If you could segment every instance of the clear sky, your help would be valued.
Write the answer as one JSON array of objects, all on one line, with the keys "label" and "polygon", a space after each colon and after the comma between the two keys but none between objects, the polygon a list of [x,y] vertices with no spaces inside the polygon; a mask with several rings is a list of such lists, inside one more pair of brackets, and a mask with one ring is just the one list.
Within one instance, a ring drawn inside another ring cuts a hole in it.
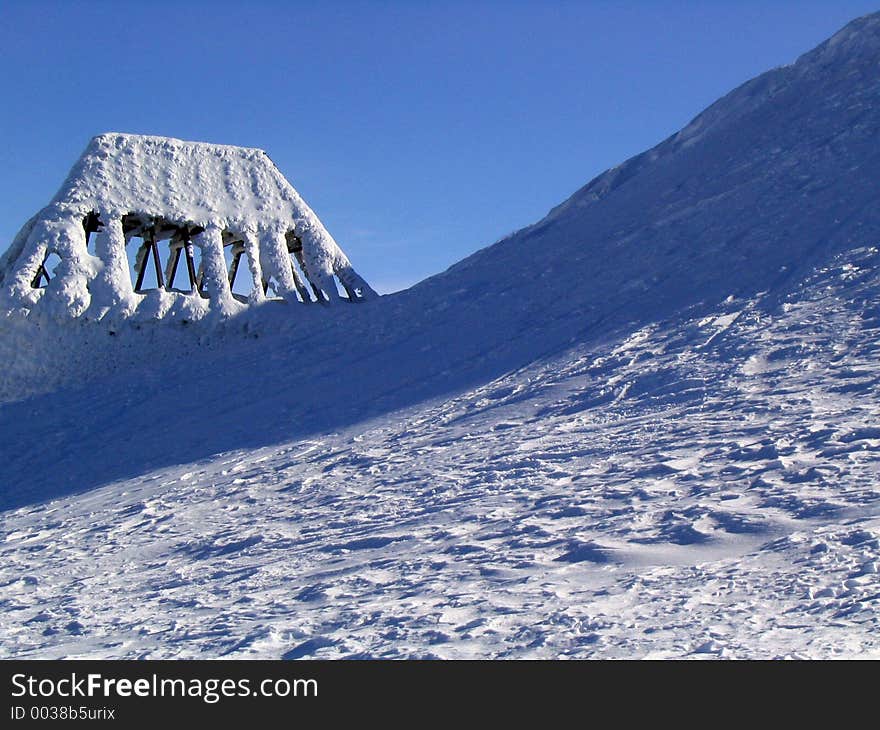
[{"label": "clear sky", "polygon": [[406,287],[540,217],[598,173],[661,141],[730,89],[769,68],[790,62],[857,16],[880,9],[880,0],[634,1],[457,2],[449,0],[395,2],[167,1],[0,0],[0,251],[7,247],[18,228],[54,194],[92,135],[107,131],[143,133],[264,148],[319,216],[361,272],[381,292]]}]

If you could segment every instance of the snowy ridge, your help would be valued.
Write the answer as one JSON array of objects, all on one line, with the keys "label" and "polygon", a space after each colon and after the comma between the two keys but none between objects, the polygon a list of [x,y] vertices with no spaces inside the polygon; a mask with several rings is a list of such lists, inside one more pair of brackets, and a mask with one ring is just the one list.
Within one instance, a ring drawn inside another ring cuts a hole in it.
[{"label": "snowy ridge", "polygon": [[0,654],[27,657],[799,657],[880,656],[880,398],[880,146],[879,14],[860,20],[793,64],[755,79],[710,107],[699,125],[594,181],[548,217],[404,292],[322,318],[316,306],[293,318],[281,307],[255,307],[210,331],[162,327],[147,320],[110,337],[102,324],[80,323],[53,348],[54,328],[17,356],[23,323],[0,324],[3,449],[1,464]]},{"label": "snowy ridge", "polygon": [[855,20],[816,48],[802,55],[795,63],[772,70],[746,82],[708,107],[681,130],[655,147],[600,175],[548,214],[547,220],[559,217],[571,206],[583,206],[599,200],[646,166],[692,145],[707,134],[722,134],[733,129],[758,108],[780,92],[802,83],[819,81],[823,71],[838,74],[845,69],[867,74],[878,70],[878,49],[880,45],[880,14],[872,14]]}]

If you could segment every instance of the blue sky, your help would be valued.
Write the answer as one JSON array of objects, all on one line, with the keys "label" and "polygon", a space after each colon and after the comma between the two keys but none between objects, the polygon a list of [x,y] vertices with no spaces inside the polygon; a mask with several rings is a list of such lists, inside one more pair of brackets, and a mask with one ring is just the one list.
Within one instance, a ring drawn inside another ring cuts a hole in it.
[{"label": "blue sky", "polygon": [[345,249],[358,270],[382,292],[408,286],[540,217],[598,173],[661,141],[734,86],[769,68],[792,61],[853,18],[878,9],[880,3],[851,0],[703,2],[417,2],[166,2],[1,0],[0,9],[0,135],[0,250],[5,249],[19,227],[53,195],[91,136],[106,131],[145,133],[264,148]]}]

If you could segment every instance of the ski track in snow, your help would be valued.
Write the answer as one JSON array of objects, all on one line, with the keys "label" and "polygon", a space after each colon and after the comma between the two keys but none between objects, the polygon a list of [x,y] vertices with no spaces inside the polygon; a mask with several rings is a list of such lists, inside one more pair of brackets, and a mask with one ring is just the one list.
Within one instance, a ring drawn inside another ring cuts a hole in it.
[{"label": "ski track in snow", "polygon": [[479,387],[333,433],[162,469],[84,493],[5,512],[0,531],[0,658],[206,658],[481,657],[522,658],[658,657],[731,658],[880,656],[880,515],[877,368],[880,310],[864,306],[880,285],[878,249],[864,248],[839,256],[778,302],[728,300],[711,313],[647,326],[599,347],[582,346]]}]

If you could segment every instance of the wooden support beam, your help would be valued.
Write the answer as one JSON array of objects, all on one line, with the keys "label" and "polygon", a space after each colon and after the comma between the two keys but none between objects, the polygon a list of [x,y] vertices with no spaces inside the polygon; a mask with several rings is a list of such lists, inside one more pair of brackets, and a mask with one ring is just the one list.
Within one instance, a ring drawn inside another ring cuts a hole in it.
[{"label": "wooden support beam", "polygon": [[230,290],[233,288],[243,251],[238,249],[233,255],[228,278]]},{"label": "wooden support beam", "polygon": [[184,245],[187,267],[189,277],[191,292],[195,292],[199,290],[195,267],[194,257],[191,243],[188,237],[186,238]]},{"label": "wooden support beam", "polygon": [[291,260],[291,268],[294,284],[297,291],[303,302],[307,304],[311,303],[311,299],[305,286],[300,278],[292,259]]},{"label": "wooden support beam", "polygon": [[132,236],[141,235],[144,225],[138,216],[131,214],[123,216],[122,222],[124,235]]},{"label": "wooden support beam", "polygon": [[288,251],[290,253],[300,253],[303,249],[302,239],[291,231],[285,235]]},{"label": "wooden support beam", "polygon": [[148,252],[148,243],[145,241],[139,249],[136,255],[136,267],[140,263],[138,270],[134,291],[140,293],[143,283],[147,264]]},{"label": "wooden support beam", "polygon": [[168,289],[173,289],[176,273],[180,259],[182,246],[175,246],[173,250],[172,256],[168,271],[167,283]]},{"label": "wooden support beam", "polygon": [[149,246],[152,252],[152,256],[156,275],[157,286],[160,290],[165,288],[163,273],[162,273],[156,238],[155,228],[151,228],[147,231],[145,231],[145,241],[149,241]]},{"label": "wooden support beam", "polygon": [[86,245],[89,245],[91,233],[98,232],[102,229],[103,225],[97,213],[90,211],[83,219],[83,225],[85,233]]},{"label": "wooden support beam", "polygon": [[47,285],[51,279],[45,266],[45,260],[39,267],[35,276],[31,283],[32,288],[41,288],[41,280],[45,277]]},{"label": "wooden support beam", "polygon": [[[303,274],[307,280],[310,287],[315,296],[315,300],[322,303],[324,300],[320,290],[308,279],[307,268],[305,264],[302,247],[297,248],[293,248],[291,252],[296,259]],[[301,292],[301,294],[305,303],[311,302],[311,298],[307,296],[307,292]]]}]

